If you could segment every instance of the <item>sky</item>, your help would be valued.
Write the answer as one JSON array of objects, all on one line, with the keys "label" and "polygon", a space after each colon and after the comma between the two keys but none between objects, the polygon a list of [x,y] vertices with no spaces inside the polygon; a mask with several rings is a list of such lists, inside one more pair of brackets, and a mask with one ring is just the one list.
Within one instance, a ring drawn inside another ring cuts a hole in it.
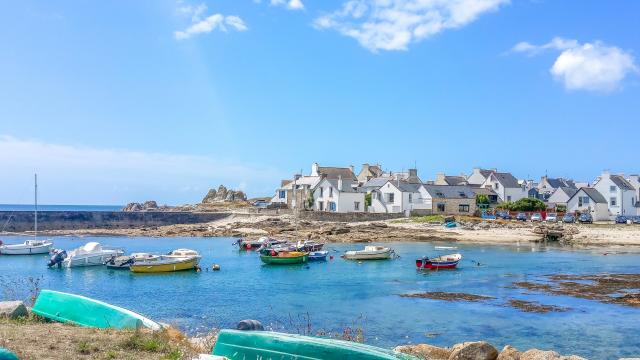
[{"label": "sky", "polygon": [[38,172],[41,203],[54,204],[116,204],[153,199],[166,204],[194,203],[219,184],[246,191],[251,196],[271,196],[282,179],[309,172],[313,161],[328,167],[380,163],[385,170],[399,171],[415,166],[423,180],[433,179],[438,171],[456,175],[478,166],[512,172],[516,177],[537,179],[545,174],[591,181],[604,169],[627,174],[640,172],[637,155],[640,120],[640,2],[633,0],[230,0],[50,1],[3,1],[0,20],[0,203],[30,203],[34,173]]}]

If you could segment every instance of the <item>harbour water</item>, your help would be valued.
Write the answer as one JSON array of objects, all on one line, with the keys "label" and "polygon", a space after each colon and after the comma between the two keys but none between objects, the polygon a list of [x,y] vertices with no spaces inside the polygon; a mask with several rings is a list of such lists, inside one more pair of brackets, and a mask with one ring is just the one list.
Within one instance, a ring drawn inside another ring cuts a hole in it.
[{"label": "harbour water", "polygon": [[[321,330],[339,332],[348,327],[363,328],[366,343],[387,347],[401,344],[425,342],[446,347],[461,341],[486,340],[499,347],[509,344],[522,349],[534,348],[552,349],[565,354],[577,354],[592,359],[605,359],[640,355],[640,309],[563,296],[553,296],[515,288],[510,285],[515,281],[534,280],[545,274],[640,273],[640,254],[622,253],[603,255],[603,250],[576,251],[525,244],[518,246],[456,245],[464,257],[458,270],[421,273],[414,269],[414,258],[440,253],[433,246],[454,245],[445,243],[390,243],[400,257],[396,260],[361,263],[338,258],[343,251],[362,247],[356,244],[328,244],[327,249],[335,258],[324,263],[289,266],[263,266],[256,253],[237,250],[231,238],[190,238],[59,237],[52,239],[58,248],[71,249],[95,240],[105,245],[124,247],[128,252],[143,251],[161,253],[182,247],[198,250],[203,256],[202,267],[221,264],[221,271],[186,272],[167,274],[140,274],[99,268],[46,269],[47,256],[18,257],[0,256],[0,284],[3,288],[0,297],[6,296],[6,286],[26,283],[29,277],[39,278],[41,287],[80,294],[128,308],[160,321],[172,324],[191,334],[201,333],[215,327],[232,327],[241,319],[256,319],[276,329],[292,332],[307,331],[310,323],[312,334]],[[458,302],[400,297],[399,294],[426,291],[459,292],[490,296],[495,299],[479,302]],[[566,312],[528,313],[507,305],[510,299],[519,299],[570,308]],[[25,237],[1,237],[5,243],[21,242]],[[21,296],[28,296],[26,288],[21,288]]]}]

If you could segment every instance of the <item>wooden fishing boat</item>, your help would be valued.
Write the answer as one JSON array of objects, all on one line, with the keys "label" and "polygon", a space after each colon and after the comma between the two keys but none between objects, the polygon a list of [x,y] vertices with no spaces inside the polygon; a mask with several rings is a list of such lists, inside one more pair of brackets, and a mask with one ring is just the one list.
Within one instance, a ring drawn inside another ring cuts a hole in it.
[{"label": "wooden fishing boat", "polygon": [[418,360],[415,357],[385,349],[357,343],[331,339],[264,331],[254,331],[220,330],[215,346],[212,351],[213,355],[223,356],[231,360],[260,359],[299,360],[340,360],[344,359],[357,360]]},{"label": "wooden fishing boat", "polygon": [[315,251],[309,253],[308,261],[325,261],[327,257],[328,253],[328,251]]},{"label": "wooden fishing boat", "polygon": [[421,270],[424,269],[434,270],[441,269],[452,269],[456,268],[459,262],[462,258],[462,254],[453,254],[445,255],[433,258],[424,257],[416,260],[416,267]]},{"label": "wooden fishing boat", "polygon": [[380,246],[365,246],[364,250],[350,251],[344,252],[346,253],[342,256],[346,259],[353,260],[381,260],[390,259],[394,251],[389,248]]},{"label": "wooden fishing boat", "polygon": [[290,251],[282,251],[268,250],[268,249],[261,252],[260,259],[266,264],[297,264],[306,263],[308,260],[309,253],[304,252]]},{"label": "wooden fishing boat", "polygon": [[131,272],[136,273],[161,273],[192,270],[197,268],[201,257],[177,257],[168,255],[158,256],[159,257],[134,262],[130,267]]},{"label": "wooden fishing boat", "polygon": [[136,329],[145,327],[154,330],[160,330],[161,326],[157,323],[141,315],[126,309],[86,297],[72,294],[49,290],[42,290],[38,296],[32,310],[36,314],[51,320],[66,323],[71,323],[82,326],[97,328]]}]

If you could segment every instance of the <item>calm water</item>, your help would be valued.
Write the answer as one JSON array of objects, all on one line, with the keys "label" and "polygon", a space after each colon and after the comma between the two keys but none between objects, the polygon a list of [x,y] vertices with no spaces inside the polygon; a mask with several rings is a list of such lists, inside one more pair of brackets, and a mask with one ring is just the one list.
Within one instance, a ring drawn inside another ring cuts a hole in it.
[{"label": "calm water", "polygon": [[[60,237],[54,239],[56,247],[72,249],[94,239],[106,245],[125,247],[127,251],[145,251],[162,253],[182,246],[200,251],[205,267],[217,262],[223,269],[218,272],[155,274],[135,274],[98,268],[46,269],[46,257],[20,257],[0,256],[0,278],[5,284],[12,279],[24,279],[30,276],[43,277],[43,287],[75,293],[99,299],[134,310],[155,319],[176,325],[191,334],[215,327],[233,327],[237,321],[247,318],[257,319],[268,325],[294,332],[307,321],[297,319],[308,312],[314,330],[323,329],[336,331],[355,324],[364,328],[367,343],[388,347],[408,343],[426,342],[446,346],[466,340],[484,339],[499,347],[510,344],[522,349],[534,347],[552,349],[596,359],[606,359],[640,354],[640,309],[565,297],[530,294],[508,287],[513,281],[534,280],[542,274],[561,273],[640,272],[640,254],[603,255],[598,252],[535,248],[528,244],[519,247],[458,245],[465,258],[459,270],[422,274],[414,271],[414,258],[426,254],[434,254],[434,244],[424,243],[396,243],[390,244],[402,258],[391,261],[360,263],[341,260],[337,255],[332,261],[296,266],[263,266],[256,253],[240,252],[231,246],[231,238],[125,238],[121,237],[81,238]],[[462,292],[492,296],[495,300],[478,303],[402,298],[397,294],[420,291],[439,291]],[[540,314],[526,313],[505,305],[508,299],[521,299],[572,308],[569,312]],[[341,252],[358,246],[346,244],[330,244],[327,249]],[[5,242],[23,241],[18,237],[4,237]],[[470,259],[489,265],[477,267]]]},{"label": "calm water", "polygon": [[[38,205],[38,211],[120,211],[123,206],[119,205]],[[0,211],[34,211],[35,207],[33,204],[0,204]]]}]

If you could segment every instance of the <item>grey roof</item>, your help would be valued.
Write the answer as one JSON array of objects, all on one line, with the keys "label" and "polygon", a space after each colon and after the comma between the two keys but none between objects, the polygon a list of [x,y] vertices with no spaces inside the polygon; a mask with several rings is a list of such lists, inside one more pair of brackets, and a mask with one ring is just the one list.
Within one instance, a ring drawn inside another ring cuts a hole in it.
[{"label": "grey roof", "polygon": [[[348,180],[343,180],[343,187],[341,191],[344,192],[358,192],[357,190],[352,187],[357,183],[346,179]],[[326,179],[334,188],[338,189],[338,179],[334,179],[326,178]],[[320,181],[318,184],[321,183]]]},{"label": "grey roof", "polygon": [[448,198],[452,199],[469,198],[475,198],[475,193],[473,188],[469,186],[457,185],[459,186],[441,185],[424,185],[427,192],[434,198]]},{"label": "grey roof", "polygon": [[448,185],[458,185],[464,183],[466,183],[466,178],[463,176],[446,176],[445,175],[444,180]]},{"label": "grey roof", "polygon": [[517,179],[510,173],[505,173],[493,172],[493,174],[498,180],[505,188],[518,188],[522,186],[519,184]]},{"label": "grey roof", "polygon": [[318,167],[318,173],[321,175],[325,175],[329,179],[338,179],[341,175],[344,181],[346,179],[351,179],[355,180],[356,178],[354,174],[350,168],[332,167]]},{"label": "grey roof", "polygon": [[615,184],[619,187],[624,190],[635,190],[635,189],[623,176],[619,175],[611,175],[610,178],[614,184]]},{"label": "grey roof", "polygon": [[421,184],[412,183],[404,182],[400,182],[395,184],[402,192],[418,192],[421,185]]},{"label": "grey roof", "polygon": [[369,180],[362,185],[363,188],[378,188],[384,185],[387,181],[391,180],[391,177],[377,177]]},{"label": "grey roof", "polygon": [[572,179],[570,180],[562,178],[546,178],[547,182],[552,188],[556,189],[561,187],[576,188],[576,186]]},{"label": "grey roof", "polygon": [[579,190],[571,187],[559,187],[556,191],[560,190],[564,192],[569,198],[573,197],[573,195]]},{"label": "grey roof", "polygon": [[489,196],[494,195],[492,196],[497,196],[497,193],[492,189],[484,187],[476,186],[469,185],[470,189],[477,195],[480,194]]},{"label": "grey roof", "polygon": [[580,190],[584,191],[595,203],[601,203],[608,204],[608,203],[604,196],[598,191],[594,188],[586,187],[582,187],[568,200],[570,200],[579,193]]}]

